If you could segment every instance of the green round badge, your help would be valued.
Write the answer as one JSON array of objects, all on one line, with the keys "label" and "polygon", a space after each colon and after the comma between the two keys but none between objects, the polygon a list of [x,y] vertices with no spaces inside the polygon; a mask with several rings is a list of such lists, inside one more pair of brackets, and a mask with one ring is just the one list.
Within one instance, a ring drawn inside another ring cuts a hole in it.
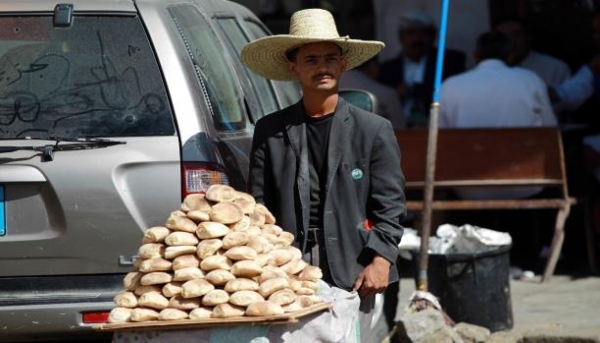
[{"label": "green round badge", "polygon": [[363,175],[362,169],[356,168],[352,170],[351,173],[352,178],[356,180],[362,179]]}]

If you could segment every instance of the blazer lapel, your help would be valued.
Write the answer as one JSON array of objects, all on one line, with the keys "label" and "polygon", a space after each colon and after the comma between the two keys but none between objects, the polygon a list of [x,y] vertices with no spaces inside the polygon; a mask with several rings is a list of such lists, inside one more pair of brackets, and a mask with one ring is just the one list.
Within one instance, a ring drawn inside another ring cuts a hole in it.
[{"label": "blazer lapel", "polygon": [[327,193],[331,186],[335,172],[338,168],[347,142],[350,138],[352,130],[352,121],[348,120],[350,119],[348,104],[340,96],[336,109],[331,126],[329,141],[327,164],[327,180],[325,194],[325,198],[327,198]]}]

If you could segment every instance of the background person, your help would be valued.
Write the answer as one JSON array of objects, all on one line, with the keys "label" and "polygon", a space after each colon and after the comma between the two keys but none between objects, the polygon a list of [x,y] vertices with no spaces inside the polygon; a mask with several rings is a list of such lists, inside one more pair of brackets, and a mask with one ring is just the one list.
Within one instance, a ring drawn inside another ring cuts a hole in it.
[{"label": "background person", "polygon": [[[401,17],[398,32],[398,37],[402,47],[402,52],[397,57],[382,64],[379,71],[378,81],[397,89],[409,127],[422,127],[427,126],[429,111],[432,100],[437,54],[437,50],[434,46],[437,34],[437,30],[433,20],[421,11],[411,11]],[[444,58],[443,79],[464,71],[466,57],[464,53],[446,48]]]}]

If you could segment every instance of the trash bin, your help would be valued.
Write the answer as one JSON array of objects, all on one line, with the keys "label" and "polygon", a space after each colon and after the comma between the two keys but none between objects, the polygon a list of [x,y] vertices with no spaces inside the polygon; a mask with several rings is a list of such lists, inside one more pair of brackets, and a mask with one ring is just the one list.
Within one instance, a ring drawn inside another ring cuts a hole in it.
[{"label": "trash bin", "polygon": [[[465,254],[460,253],[430,254],[428,262],[428,291],[438,297],[445,312],[456,322],[464,322],[485,327],[492,332],[511,329],[513,325],[512,306],[510,291],[510,278],[509,274],[510,262],[510,245],[505,245],[489,251]],[[415,273],[418,269],[416,262],[418,258],[414,258]]]}]

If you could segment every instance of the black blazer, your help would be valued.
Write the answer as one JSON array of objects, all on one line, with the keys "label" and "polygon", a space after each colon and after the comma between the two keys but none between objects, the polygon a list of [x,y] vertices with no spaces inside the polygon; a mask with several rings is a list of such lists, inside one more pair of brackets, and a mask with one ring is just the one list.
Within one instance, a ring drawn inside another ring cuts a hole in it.
[{"label": "black blazer", "polygon": [[[335,286],[350,290],[358,275],[373,258],[374,250],[393,263],[398,258],[398,245],[404,231],[400,223],[405,214],[404,178],[400,166],[400,152],[391,123],[386,119],[348,104],[340,97],[332,122],[328,151],[323,221],[327,260]],[[258,202],[266,205],[276,218],[279,226],[295,235],[295,244],[305,253],[310,203],[309,195],[310,185],[306,136],[305,113],[301,102],[262,118],[256,124],[251,154],[248,189]],[[390,270],[390,283],[398,280],[397,267],[393,264]],[[366,230],[364,223],[367,218],[375,224],[371,231]]]},{"label": "black blazer", "polygon": [[[423,108],[429,108],[433,98],[437,52],[435,48],[428,56],[425,68],[425,73],[422,86],[418,91],[415,100],[419,102]],[[378,76],[379,81],[389,86],[396,87],[404,83],[404,59],[403,54],[382,64],[379,69]],[[447,49],[445,51],[442,75],[442,80],[465,71],[466,56],[463,52]]]}]

